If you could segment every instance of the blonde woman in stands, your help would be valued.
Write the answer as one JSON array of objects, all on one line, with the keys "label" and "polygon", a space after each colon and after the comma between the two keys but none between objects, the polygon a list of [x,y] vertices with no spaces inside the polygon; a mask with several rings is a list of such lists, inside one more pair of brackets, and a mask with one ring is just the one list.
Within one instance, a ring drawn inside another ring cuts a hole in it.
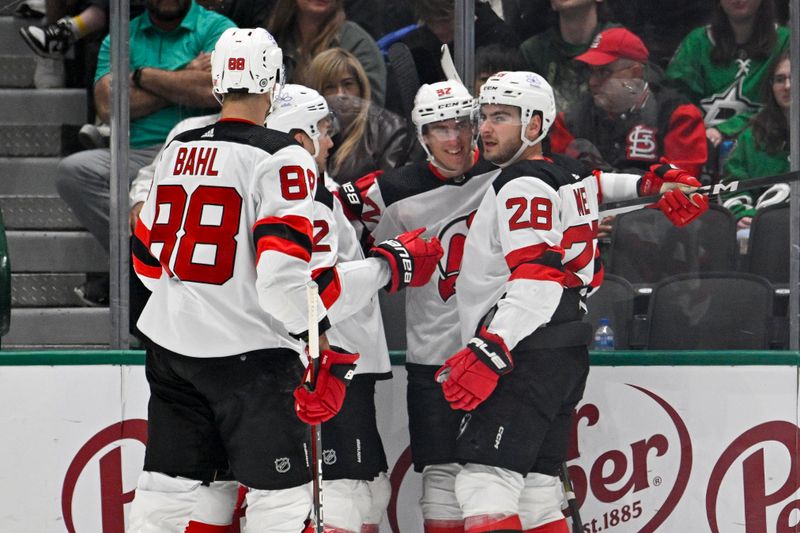
[{"label": "blonde woman in stands", "polygon": [[386,86],[386,67],[378,46],[369,34],[357,24],[346,19],[344,8],[344,0],[277,0],[266,25],[270,33],[275,37],[284,53],[284,60],[287,81],[310,86],[307,77],[309,64],[317,55],[333,47],[340,47],[352,53],[362,65],[367,74],[372,89],[371,98],[376,103],[383,106]]},{"label": "blonde woman in stands", "polygon": [[334,140],[335,148],[328,162],[328,174],[338,182],[344,183],[376,170],[386,170],[405,164],[412,139],[405,120],[374,103],[371,98],[372,87],[364,69],[356,57],[342,48],[334,48],[317,55],[309,66],[307,77],[308,86],[323,94],[339,122],[339,132]]}]

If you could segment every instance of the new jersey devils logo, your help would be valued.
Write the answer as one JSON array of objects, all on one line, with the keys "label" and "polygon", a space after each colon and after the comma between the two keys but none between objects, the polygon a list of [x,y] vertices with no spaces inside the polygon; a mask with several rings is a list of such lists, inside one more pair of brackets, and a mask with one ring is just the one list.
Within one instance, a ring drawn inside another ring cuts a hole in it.
[{"label": "new jersey devils logo", "polygon": [[438,237],[443,247],[445,252],[438,265],[439,276],[438,283],[438,292],[443,301],[448,301],[456,292],[455,286],[463,256],[465,240],[475,214],[475,210],[468,214],[457,218],[446,224],[439,233]]}]

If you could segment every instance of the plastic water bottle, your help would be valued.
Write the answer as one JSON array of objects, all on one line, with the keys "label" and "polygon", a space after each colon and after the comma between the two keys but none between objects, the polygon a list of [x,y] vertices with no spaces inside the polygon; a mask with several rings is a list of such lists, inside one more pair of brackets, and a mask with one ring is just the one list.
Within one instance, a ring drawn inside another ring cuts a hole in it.
[{"label": "plastic water bottle", "polygon": [[601,318],[599,321],[599,326],[595,332],[593,349],[597,351],[614,351],[614,333],[609,324],[608,318]]}]

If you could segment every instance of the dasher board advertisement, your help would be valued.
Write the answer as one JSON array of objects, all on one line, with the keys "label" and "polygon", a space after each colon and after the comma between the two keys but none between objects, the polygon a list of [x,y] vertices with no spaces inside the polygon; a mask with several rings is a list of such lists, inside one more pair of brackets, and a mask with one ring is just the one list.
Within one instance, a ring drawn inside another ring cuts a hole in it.
[{"label": "dasher board advertisement", "polygon": [[[732,357],[725,366],[593,366],[582,403],[578,404],[568,456],[569,471],[580,503],[585,533],[626,532],[796,532],[800,523],[800,428],[798,424],[798,370],[796,364],[732,366]],[[140,364],[101,365],[75,364],[74,356],[69,364],[0,365],[0,422],[4,430],[0,439],[0,530],[4,533],[122,533],[144,455],[148,390]],[[394,380],[379,383],[377,395],[379,425],[387,452],[394,492],[381,532],[422,533],[419,499],[421,478],[410,463],[405,402],[406,375],[403,366],[394,366]]]}]

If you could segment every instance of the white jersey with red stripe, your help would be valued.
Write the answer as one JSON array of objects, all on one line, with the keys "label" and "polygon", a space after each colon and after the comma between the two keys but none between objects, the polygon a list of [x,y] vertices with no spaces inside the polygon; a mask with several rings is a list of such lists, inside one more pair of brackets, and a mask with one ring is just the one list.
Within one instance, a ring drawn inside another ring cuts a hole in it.
[{"label": "white jersey with red stripe", "polygon": [[406,310],[407,363],[439,366],[460,347],[460,332],[455,297],[457,276],[462,265],[463,247],[474,213],[490,184],[500,169],[482,160],[477,160],[475,165],[462,177],[445,179],[428,163],[417,163],[380,173],[374,173],[343,186],[340,195],[351,217],[360,219],[371,233],[376,242],[419,227],[427,227],[424,237],[438,236],[444,251],[444,255],[430,281],[422,287],[405,288]]},{"label": "white jersey with red stripe", "polygon": [[[601,283],[603,273],[596,240],[602,183],[613,190],[613,197],[635,196],[639,176],[592,174],[578,161],[555,155],[553,159],[524,160],[507,167],[494,181],[481,203],[466,241],[464,256],[470,258],[462,266],[458,281],[457,301],[461,326],[461,342],[466,343],[482,325],[502,337],[510,350],[539,328],[556,322],[555,312],[566,321],[580,321],[585,311],[585,295]],[[494,315],[486,317],[494,307]]]},{"label": "white jersey with red stripe", "polygon": [[[223,121],[178,135],[164,150],[157,165],[153,186],[140,214],[133,245],[133,261],[136,272],[152,293],[138,322],[139,329],[155,344],[177,353],[195,357],[221,357],[264,349],[285,347],[300,351],[302,344],[297,340],[308,328],[306,285],[311,278],[310,262],[312,243],[313,195],[316,188],[315,164],[309,153],[287,135],[246,121]],[[319,302],[321,332],[328,328],[325,307]]]},{"label": "white jersey with red stripe", "polygon": [[355,230],[346,217],[340,202],[329,188],[320,186],[316,190],[314,208],[314,239],[311,263],[313,276],[319,287],[320,296],[327,309],[331,327],[326,333],[329,343],[361,355],[356,365],[356,374],[376,374],[387,377],[391,376],[391,368],[377,292],[389,283],[391,274],[388,262],[378,258],[365,258]]}]

